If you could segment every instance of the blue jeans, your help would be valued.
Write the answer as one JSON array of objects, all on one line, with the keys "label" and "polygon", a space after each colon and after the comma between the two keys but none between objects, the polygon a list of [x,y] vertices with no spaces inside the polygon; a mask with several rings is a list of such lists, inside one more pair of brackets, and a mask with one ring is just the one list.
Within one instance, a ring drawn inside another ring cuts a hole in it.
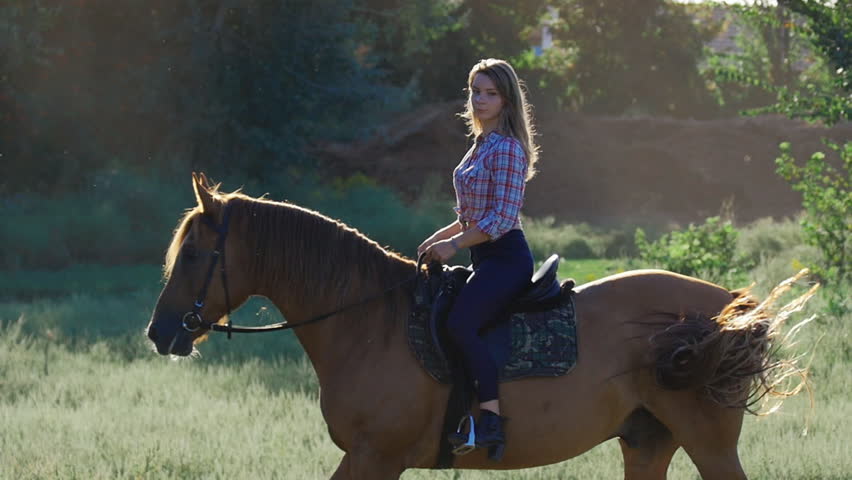
[{"label": "blue jeans", "polygon": [[450,313],[448,323],[449,333],[463,353],[469,372],[478,383],[478,398],[480,402],[498,399],[498,372],[485,343],[478,333],[481,328],[496,319],[529,284],[533,271],[533,258],[523,232],[519,230],[511,230],[495,241],[482,243],[471,247],[470,252],[474,271],[461,291]]}]

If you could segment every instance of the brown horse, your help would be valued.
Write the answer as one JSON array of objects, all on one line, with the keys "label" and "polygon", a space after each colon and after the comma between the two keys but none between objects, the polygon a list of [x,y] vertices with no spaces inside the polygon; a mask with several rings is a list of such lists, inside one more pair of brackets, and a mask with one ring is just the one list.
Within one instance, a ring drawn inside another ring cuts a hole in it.
[{"label": "brown horse", "polygon": [[[434,468],[449,390],[426,374],[408,348],[404,321],[411,305],[415,262],[390,253],[355,230],[312,211],[294,205],[253,198],[237,193],[223,194],[192,175],[198,205],[182,218],[166,255],[166,281],[147,331],[160,354],[189,355],[211,326],[200,319],[207,318],[223,325],[231,306],[238,306],[254,294],[269,297],[293,326],[342,307],[342,312],[294,330],[319,379],[321,409],[333,442],[346,453],[331,479],[397,479],[407,468]],[[618,274],[575,289],[580,357],[574,369],[564,377],[515,380],[501,385],[501,409],[510,420],[506,425],[507,449],[502,462],[490,462],[482,450],[456,458],[456,469],[517,469],[554,463],[576,456],[611,438],[620,438],[627,479],[663,479],[674,452],[682,446],[704,479],[745,479],[736,448],[744,414],[754,399],[772,390],[770,343],[787,313],[772,314],[747,295],[692,278],[656,269]]]}]

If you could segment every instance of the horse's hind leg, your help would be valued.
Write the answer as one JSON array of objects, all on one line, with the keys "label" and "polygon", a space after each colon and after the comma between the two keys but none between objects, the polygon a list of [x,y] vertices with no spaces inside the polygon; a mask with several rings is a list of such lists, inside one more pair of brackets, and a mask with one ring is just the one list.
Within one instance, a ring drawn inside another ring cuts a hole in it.
[{"label": "horse's hind leg", "polygon": [[649,449],[629,447],[623,439],[619,439],[623,455],[624,463],[624,476],[625,480],[662,480],[666,479],[667,471],[673,455],[679,446],[670,437],[665,441],[660,443]]},{"label": "horse's hind leg", "polygon": [[685,449],[690,458],[697,467],[701,475],[702,479],[707,480],[725,479],[738,480],[746,480],[746,476],[741,466],[736,449],[728,449],[724,451],[709,451],[701,449]]},{"label": "horse's hind leg", "polygon": [[624,461],[625,480],[664,480],[673,455],[678,447],[669,430],[645,409],[638,409],[631,414],[622,425],[618,433]]},{"label": "horse's hind leg", "polygon": [[705,398],[700,398],[698,394],[685,392],[678,394],[670,392],[655,398],[645,404],[649,409],[672,433],[674,440],[681,445],[698,469],[703,480],[747,480],[739,460],[737,446],[744,412],[740,409],[722,407]]},{"label": "horse's hind leg", "polygon": [[740,463],[737,450],[737,444],[743,416],[742,410],[732,409],[725,409],[717,406],[700,413],[693,414],[699,419],[693,420],[692,426],[686,425],[683,434],[679,430],[677,436],[682,438],[683,448],[698,469],[703,480],[746,480],[746,476]]}]

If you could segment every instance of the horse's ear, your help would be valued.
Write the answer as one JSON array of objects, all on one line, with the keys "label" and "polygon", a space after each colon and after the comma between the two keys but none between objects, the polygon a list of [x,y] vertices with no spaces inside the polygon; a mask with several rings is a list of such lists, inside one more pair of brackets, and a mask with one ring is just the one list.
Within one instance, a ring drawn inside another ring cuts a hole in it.
[{"label": "horse's ear", "polygon": [[213,190],[213,185],[204,172],[200,172],[199,175],[200,180],[202,185],[209,190]]},{"label": "horse's ear", "polygon": [[206,180],[206,176],[202,173],[199,175],[194,172],[192,174],[194,192],[199,205],[201,208],[202,213],[210,213],[213,211],[212,207],[214,203],[212,195],[206,185],[204,184]]}]

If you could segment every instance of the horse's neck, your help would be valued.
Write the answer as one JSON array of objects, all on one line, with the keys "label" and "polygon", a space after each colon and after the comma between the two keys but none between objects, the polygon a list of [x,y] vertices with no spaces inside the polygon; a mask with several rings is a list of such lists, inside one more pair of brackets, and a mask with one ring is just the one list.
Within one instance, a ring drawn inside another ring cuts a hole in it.
[{"label": "horse's neck", "polygon": [[407,304],[405,291],[394,291],[367,303],[359,304],[388,288],[388,284],[364,280],[351,290],[344,298],[338,299],[319,291],[313,292],[302,298],[289,296],[285,290],[279,294],[287,299],[272,298],[275,305],[287,305],[285,315],[289,322],[300,323],[339,310],[336,314],[308,325],[295,329],[295,333],[314,367],[322,388],[329,388],[331,382],[353,378],[345,373],[357,369],[372,354],[383,354],[376,351],[387,347],[386,339],[394,335],[393,330],[401,328],[404,324]]},{"label": "horse's neck", "polygon": [[[365,348],[371,348],[372,337],[389,335],[389,330],[400,328],[407,313],[409,284],[404,281],[416,272],[410,263],[392,257],[380,258],[379,262],[388,262],[387,268],[364,268],[360,258],[342,258],[337,262],[318,262],[305,269],[303,257],[312,258],[334,251],[335,245],[319,241],[304,243],[309,246],[306,252],[294,250],[286,265],[268,266],[285,272],[276,284],[260,286],[261,293],[275,304],[289,322],[297,324],[334,312],[339,313],[294,330],[314,365],[321,380],[324,376],[322,370],[335,370],[341,362],[350,363],[363,354]],[[362,305],[358,304],[378,295],[382,296]],[[386,290],[395,286],[400,287],[382,295]],[[263,275],[269,279],[276,276]],[[300,254],[303,259],[295,259]]]},{"label": "horse's neck", "polygon": [[[264,267],[278,271],[275,275],[261,274],[256,290],[274,301],[288,321],[299,322],[340,309],[344,309],[395,286],[403,287],[402,283],[415,274],[415,268],[408,262],[390,256],[384,257],[380,255],[368,260],[357,258],[341,258],[336,261],[307,262],[303,259],[293,260],[298,257],[319,258],[336,250],[335,245],[317,241],[309,244],[314,251],[303,251],[293,250],[281,265],[268,265]],[[372,265],[362,265],[363,261],[372,262]]]}]

